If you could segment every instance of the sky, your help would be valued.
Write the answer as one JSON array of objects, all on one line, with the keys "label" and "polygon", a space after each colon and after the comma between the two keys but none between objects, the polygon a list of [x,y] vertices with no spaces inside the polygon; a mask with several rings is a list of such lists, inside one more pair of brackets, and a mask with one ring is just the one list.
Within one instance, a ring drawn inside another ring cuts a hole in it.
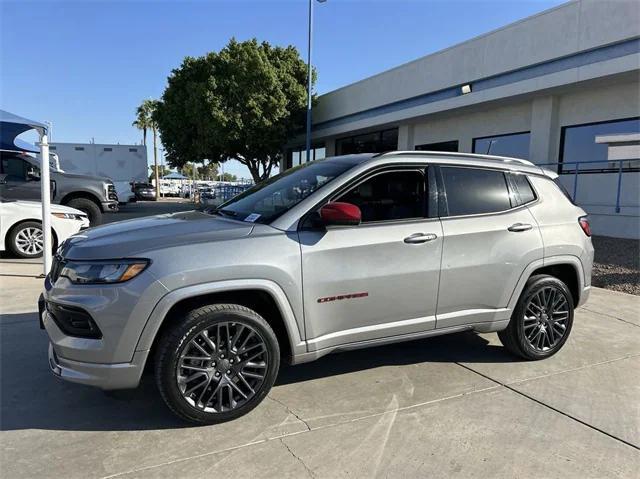
[{"label": "sky", "polygon": [[[173,1],[149,0],[75,1],[53,0],[0,0],[0,108],[34,120],[52,122],[52,141],[135,144],[141,142],[142,133],[131,126],[137,105],[145,98],[160,98],[171,70],[179,66],[185,56],[197,56],[223,48],[231,37],[241,40],[255,38],[279,45],[295,45],[306,60],[308,1],[304,0],[259,1],[229,0]],[[466,40],[563,3],[559,1],[537,0],[464,1],[458,0],[328,0],[314,7],[313,65],[318,69],[317,93],[324,93]],[[250,177],[248,170],[240,164],[227,163],[224,169],[241,177]],[[151,164],[153,155],[150,147],[148,157]]]}]

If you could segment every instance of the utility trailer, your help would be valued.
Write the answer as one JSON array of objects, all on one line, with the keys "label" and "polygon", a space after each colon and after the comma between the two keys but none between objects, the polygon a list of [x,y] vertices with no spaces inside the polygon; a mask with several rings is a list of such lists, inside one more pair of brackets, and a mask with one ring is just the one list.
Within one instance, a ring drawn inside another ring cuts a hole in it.
[{"label": "utility trailer", "polygon": [[140,145],[61,143],[52,142],[50,148],[51,153],[56,155],[59,164],[59,168],[68,173],[97,176],[110,178],[115,185],[119,201],[125,203],[133,199],[132,184],[136,182],[148,182],[149,172],[147,161],[147,153],[145,145]]}]

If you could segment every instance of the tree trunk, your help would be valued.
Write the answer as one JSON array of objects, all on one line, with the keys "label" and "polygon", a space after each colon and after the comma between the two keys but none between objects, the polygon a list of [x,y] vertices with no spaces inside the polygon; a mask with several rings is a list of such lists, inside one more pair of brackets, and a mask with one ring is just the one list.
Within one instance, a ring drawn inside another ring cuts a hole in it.
[{"label": "tree trunk", "polygon": [[143,128],[143,145],[146,146],[146,142],[147,130],[146,128]]},{"label": "tree trunk", "polygon": [[156,128],[152,128],[153,136],[154,158],[155,181],[156,200],[159,200],[160,196],[160,191],[159,176],[157,156],[157,141]]}]

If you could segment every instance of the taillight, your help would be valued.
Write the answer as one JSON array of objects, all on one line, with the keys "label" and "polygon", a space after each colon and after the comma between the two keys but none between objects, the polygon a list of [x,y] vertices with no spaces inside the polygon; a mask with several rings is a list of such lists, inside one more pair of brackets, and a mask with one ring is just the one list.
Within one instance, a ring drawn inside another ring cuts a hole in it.
[{"label": "taillight", "polygon": [[589,221],[587,216],[583,216],[578,219],[578,220],[581,227],[586,236],[591,237],[591,230]]}]

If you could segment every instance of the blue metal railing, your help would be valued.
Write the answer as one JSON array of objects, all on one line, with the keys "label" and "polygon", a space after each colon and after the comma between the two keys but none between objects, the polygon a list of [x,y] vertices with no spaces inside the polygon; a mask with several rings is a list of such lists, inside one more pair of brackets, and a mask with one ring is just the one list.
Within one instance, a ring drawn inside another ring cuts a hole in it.
[{"label": "blue metal railing", "polygon": [[[617,182],[615,210],[616,213],[620,213],[620,209],[622,181],[623,172],[636,172],[640,171],[640,159],[624,159],[620,160],[603,160],[572,162],[559,162],[536,164],[536,166],[544,167],[554,165],[555,169],[560,175],[567,174],[573,174],[574,178],[572,198],[574,202],[576,201],[578,186],[579,173],[586,174],[602,173],[605,174],[615,172],[616,170],[611,168],[607,168],[580,170],[581,165],[596,164],[605,164],[609,165],[617,163]],[[575,165],[574,171],[563,171],[563,166]],[[629,163],[628,167],[623,167],[623,163]],[[636,166],[631,166],[634,162]]]},{"label": "blue metal railing", "polygon": [[254,185],[251,183],[246,184],[235,184],[237,185],[221,184],[215,185],[213,188],[216,194],[216,198],[218,198],[225,202],[243,192],[249,188]]}]

